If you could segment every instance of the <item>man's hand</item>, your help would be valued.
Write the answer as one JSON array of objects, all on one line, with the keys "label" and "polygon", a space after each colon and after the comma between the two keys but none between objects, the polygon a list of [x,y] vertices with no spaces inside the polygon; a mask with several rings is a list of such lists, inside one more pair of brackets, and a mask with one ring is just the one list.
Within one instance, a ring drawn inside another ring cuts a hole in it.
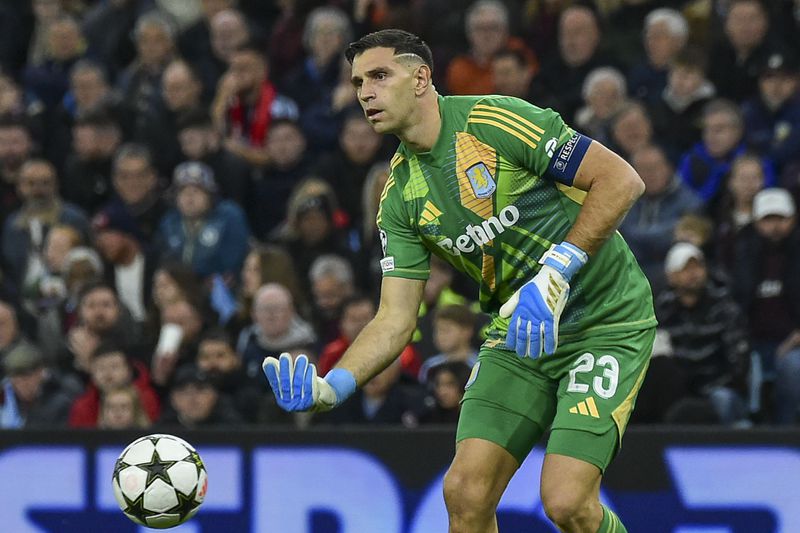
[{"label": "man's hand", "polygon": [[540,260],[541,268],[534,278],[518,289],[500,309],[499,313],[502,318],[510,318],[506,342],[508,348],[515,351],[521,357],[539,358],[543,349],[545,354],[552,355],[557,350],[559,321],[567,301],[570,288],[569,283],[572,277],[588,260],[588,255],[579,248],[566,241],[558,245],[553,244]]},{"label": "man's hand", "polygon": [[293,362],[291,355],[287,353],[282,353],[279,359],[272,357],[265,358],[262,364],[262,368],[276,397],[277,403],[281,408],[287,411],[327,411],[340,404],[355,391],[356,385],[355,379],[349,371],[340,368],[332,370],[324,379],[318,377],[315,366],[309,362],[308,357],[302,354],[297,356]]}]

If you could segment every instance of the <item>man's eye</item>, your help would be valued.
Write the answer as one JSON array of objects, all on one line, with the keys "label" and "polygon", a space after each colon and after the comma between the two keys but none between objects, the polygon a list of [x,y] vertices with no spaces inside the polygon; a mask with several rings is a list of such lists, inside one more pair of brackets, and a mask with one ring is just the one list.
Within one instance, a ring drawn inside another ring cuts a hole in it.
[{"label": "man's eye", "polygon": [[375,79],[379,80],[383,80],[386,78],[386,74],[381,72],[380,72],[375,75]]}]

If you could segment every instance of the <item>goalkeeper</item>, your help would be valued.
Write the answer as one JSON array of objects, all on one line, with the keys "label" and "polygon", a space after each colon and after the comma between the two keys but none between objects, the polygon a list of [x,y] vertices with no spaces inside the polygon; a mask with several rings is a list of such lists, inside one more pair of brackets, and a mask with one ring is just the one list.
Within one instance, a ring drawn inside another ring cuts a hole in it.
[{"label": "goalkeeper", "polygon": [[345,53],[352,66],[351,79],[364,112],[376,132],[396,135],[402,141],[391,163],[391,175],[382,194],[377,220],[384,252],[380,310],[325,379],[319,378],[305,356],[264,359],[263,368],[280,405],[287,410],[327,410],[335,407],[395,359],[412,337],[432,252],[480,283],[480,305],[494,319],[467,386],[458,426],[456,454],[443,484],[451,532],[497,532],[495,509],[511,477],[548,427],[551,431],[541,474],[541,499],[548,516],[562,532],[625,532],[619,518],[599,501],[600,478],[617,451],[648,364],[656,326],[650,287],[621,236],[614,230],[645,187],[635,171],[617,155],[567,126],[557,113],[509,96],[439,96],[432,83],[432,52],[418,36],[399,30],[382,30],[351,44]]}]

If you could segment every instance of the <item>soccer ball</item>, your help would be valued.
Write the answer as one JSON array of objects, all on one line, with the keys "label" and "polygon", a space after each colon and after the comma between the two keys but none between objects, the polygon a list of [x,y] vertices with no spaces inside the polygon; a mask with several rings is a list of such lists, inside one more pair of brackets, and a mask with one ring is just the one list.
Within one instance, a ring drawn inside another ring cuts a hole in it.
[{"label": "soccer ball", "polygon": [[205,498],[207,489],[207,475],[203,462],[194,448],[182,439],[168,434],[154,434],[139,438],[126,447],[116,461],[112,482],[114,495],[123,513],[134,522],[152,528],[165,529],[181,524],[196,514]]}]

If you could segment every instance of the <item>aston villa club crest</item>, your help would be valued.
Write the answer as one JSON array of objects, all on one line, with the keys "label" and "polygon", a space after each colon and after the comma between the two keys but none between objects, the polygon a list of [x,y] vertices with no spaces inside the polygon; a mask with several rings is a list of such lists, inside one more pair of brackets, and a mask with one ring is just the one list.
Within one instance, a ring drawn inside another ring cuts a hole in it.
[{"label": "aston villa club crest", "polygon": [[476,197],[481,199],[491,197],[496,189],[496,184],[493,177],[484,163],[480,162],[468,168],[465,172],[469,180]]}]

